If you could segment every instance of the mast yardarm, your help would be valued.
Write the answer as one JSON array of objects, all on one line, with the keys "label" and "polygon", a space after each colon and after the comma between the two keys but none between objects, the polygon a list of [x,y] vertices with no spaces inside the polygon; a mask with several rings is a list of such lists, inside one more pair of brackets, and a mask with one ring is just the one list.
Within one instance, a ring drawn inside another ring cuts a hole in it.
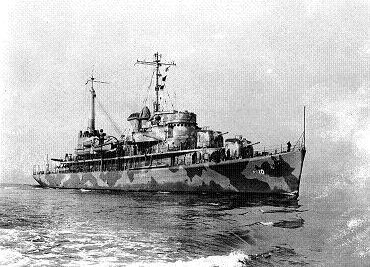
[{"label": "mast yardarm", "polygon": [[[160,91],[159,79],[161,75],[159,69],[162,66],[175,66],[177,65],[173,62],[171,63],[167,63],[161,62],[161,59],[162,55],[157,52],[157,53],[154,54],[154,60],[152,61],[143,61],[137,60],[136,64],[140,64],[147,65],[155,66],[156,70],[156,83],[155,88],[156,96],[156,100],[154,104],[154,112],[158,112],[159,110],[160,105],[159,102],[159,89]],[[162,78],[165,79],[165,78],[166,77]]]},{"label": "mast yardarm", "polygon": [[[140,111],[130,114],[127,119],[131,125],[131,131],[124,135],[119,129],[120,139],[108,135],[102,130],[95,129],[95,104],[102,107],[98,97],[96,99],[95,83],[107,83],[95,80],[93,72],[86,83],[91,94],[91,115],[88,131],[79,131],[74,155],[66,153],[64,157],[51,160],[59,162],[57,166],[50,166],[48,162],[43,170],[38,165],[33,167],[33,177],[43,187],[98,190],[108,190],[165,192],[236,193],[279,194],[290,199],[298,197],[304,159],[306,154],[305,141],[305,108],[304,110],[303,133],[294,147],[288,140],[286,150],[282,145],[278,148],[263,148],[263,152],[253,147],[260,142],[252,142],[240,135],[222,137],[228,133],[204,127],[199,127],[197,123],[197,114],[187,111],[167,110],[160,103],[159,91],[166,87],[167,70],[176,63],[161,63],[161,55],[157,52],[152,61],[137,61],[138,64],[151,65],[150,89],[156,73],[155,84],[156,97],[152,113],[146,105]],[[107,112],[102,108],[109,120],[113,121]],[[243,124],[248,124],[248,120],[241,118]]]},{"label": "mast yardarm", "polygon": [[89,127],[90,133],[94,133],[95,131],[95,102],[96,94],[94,88],[94,82],[97,83],[102,83],[109,84],[106,82],[94,80],[96,79],[93,76],[93,72],[90,78],[85,84],[85,85],[91,82],[91,90],[90,88],[91,96],[91,117],[89,121]]}]

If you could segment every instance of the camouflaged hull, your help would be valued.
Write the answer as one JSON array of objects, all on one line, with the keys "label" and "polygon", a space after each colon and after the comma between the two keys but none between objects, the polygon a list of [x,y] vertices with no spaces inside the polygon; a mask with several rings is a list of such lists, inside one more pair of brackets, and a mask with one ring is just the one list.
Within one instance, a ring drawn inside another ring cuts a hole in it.
[{"label": "camouflaged hull", "polygon": [[94,172],[76,173],[59,173],[41,174],[33,175],[34,178],[42,187],[80,189],[96,189],[134,191],[155,191],[178,192],[239,192],[262,193],[298,193],[305,152],[305,150],[296,150],[296,151],[260,157],[223,161],[219,163],[212,162],[189,165],[185,165],[169,167],[154,167],[121,171]]}]

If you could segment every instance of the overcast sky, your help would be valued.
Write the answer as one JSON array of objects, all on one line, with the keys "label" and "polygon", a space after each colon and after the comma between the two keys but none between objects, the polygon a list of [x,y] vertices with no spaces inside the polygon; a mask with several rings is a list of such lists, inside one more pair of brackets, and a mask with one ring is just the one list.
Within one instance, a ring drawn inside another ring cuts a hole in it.
[{"label": "overcast sky", "polygon": [[[370,3],[365,1],[167,1],[11,1],[1,4],[1,57],[0,68],[1,112],[0,143],[1,171],[0,182],[17,181],[18,177],[31,173],[33,164],[43,163],[46,153],[51,157],[59,157],[67,152],[73,152],[79,130],[86,130],[89,113],[89,94],[85,85],[93,67],[96,78],[110,83],[110,85],[96,85],[97,97],[122,130],[128,126],[126,119],[130,113],[141,110],[152,72],[150,67],[134,65],[136,59],[152,59],[154,52],[161,52],[164,60],[176,62],[177,66],[170,68],[166,87],[176,109],[194,111],[198,116],[198,124],[234,134],[241,134],[251,141],[259,141],[267,146],[284,144],[289,140],[293,143],[301,135],[303,105],[307,106],[307,131],[308,153],[304,174],[341,172],[360,184],[364,184],[369,176],[370,144],[370,88],[369,83],[370,65]],[[98,107],[96,126],[114,135],[118,134]]]}]

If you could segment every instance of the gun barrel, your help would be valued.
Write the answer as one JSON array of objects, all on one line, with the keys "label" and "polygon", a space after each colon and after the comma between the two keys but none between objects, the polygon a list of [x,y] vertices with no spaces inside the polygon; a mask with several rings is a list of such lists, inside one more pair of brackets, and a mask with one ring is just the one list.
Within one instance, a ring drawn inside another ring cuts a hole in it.
[{"label": "gun barrel", "polygon": [[259,142],[256,142],[248,145],[252,146],[260,143],[261,142]]},{"label": "gun barrel", "polygon": [[51,158],[50,160],[53,161],[61,162],[64,160],[62,159]]}]

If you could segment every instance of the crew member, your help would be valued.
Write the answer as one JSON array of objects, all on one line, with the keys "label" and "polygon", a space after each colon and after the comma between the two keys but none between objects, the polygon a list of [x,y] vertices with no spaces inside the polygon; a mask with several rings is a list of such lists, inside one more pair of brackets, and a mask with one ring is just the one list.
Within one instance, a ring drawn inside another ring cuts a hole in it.
[{"label": "crew member", "polygon": [[290,141],[288,141],[287,146],[287,152],[290,152],[291,148],[291,144]]}]

